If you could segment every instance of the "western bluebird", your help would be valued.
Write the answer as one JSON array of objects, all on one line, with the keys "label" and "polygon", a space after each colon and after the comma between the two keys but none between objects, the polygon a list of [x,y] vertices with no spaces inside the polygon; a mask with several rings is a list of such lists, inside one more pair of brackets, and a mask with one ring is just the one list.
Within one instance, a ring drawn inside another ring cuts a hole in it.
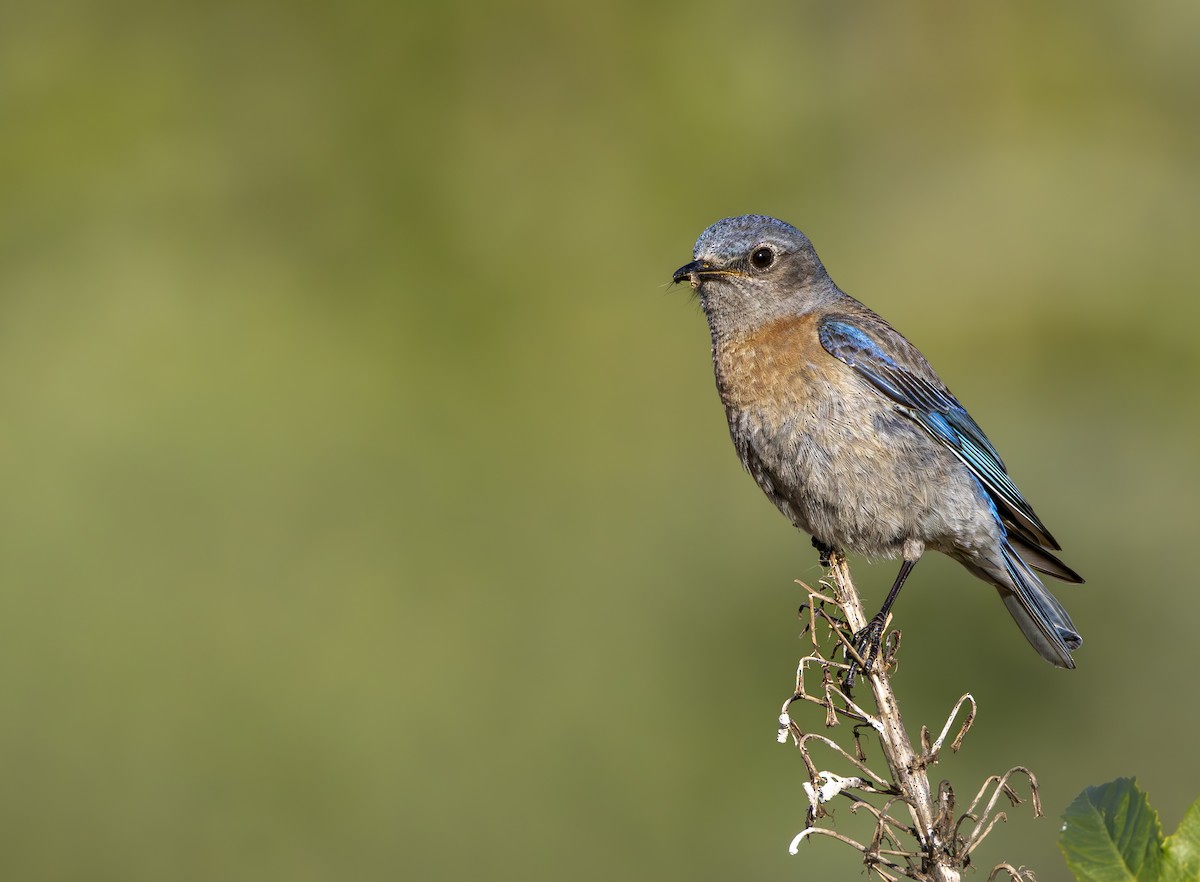
[{"label": "western bluebird", "polygon": [[694,247],[694,260],[674,272],[673,282],[690,281],[710,326],[716,383],[740,460],[767,496],[798,529],[811,535],[817,548],[902,559],[900,571],[867,636],[875,652],[888,611],[913,567],[927,548],[943,552],[996,589],[1024,635],[1044,658],[1058,667],[1074,668],[1071,652],[1083,643],[1065,610],[1032,570],[1078,584],[1084,580],[1051,552],[1061,548],[1012,482],[997,451],[916,348],[882,318],[835,286],[805,234],[775,218],[751,215],[720,220],[702,233]]}]

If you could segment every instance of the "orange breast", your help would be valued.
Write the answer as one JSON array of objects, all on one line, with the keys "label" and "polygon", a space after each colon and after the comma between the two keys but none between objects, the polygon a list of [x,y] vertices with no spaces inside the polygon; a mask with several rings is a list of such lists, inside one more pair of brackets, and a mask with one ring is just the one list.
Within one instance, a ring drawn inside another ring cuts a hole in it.
[{"label": "orange breast", "polygon": [[720,341],[714,350],[718,387],[725,405],[738,409],[755,407],[772,409],[800,403],[811,384],[825,373],[821,364],[830,357],[821,346],[817,333],[817,315],[807,314],[775,321],[749,335]]}]

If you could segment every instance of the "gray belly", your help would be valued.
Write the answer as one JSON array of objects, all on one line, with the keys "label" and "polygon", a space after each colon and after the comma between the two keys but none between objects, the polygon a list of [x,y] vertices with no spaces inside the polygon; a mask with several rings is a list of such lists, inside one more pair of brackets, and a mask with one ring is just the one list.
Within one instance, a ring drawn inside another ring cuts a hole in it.
[{"label": "gray belly", "polygon": [[767,411],[755,409],[728,412],[731,433],[743,463],[765,493],[796,526],[826,545],[874,557],[895,557],[916,544],[940,550],[962,560],[994,544],[1000,530],[982,488],[961,462],[948,450],[899,412],[871,407],[849,407],[827,402],[820,412],[802,410],[794,416],[773,419]]}]

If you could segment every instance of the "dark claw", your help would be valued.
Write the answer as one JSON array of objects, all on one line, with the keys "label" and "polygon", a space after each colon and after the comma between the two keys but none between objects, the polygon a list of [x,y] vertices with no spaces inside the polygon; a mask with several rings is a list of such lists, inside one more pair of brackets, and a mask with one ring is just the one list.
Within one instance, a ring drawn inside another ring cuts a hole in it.
[{"label": "dark claw", "polygon": [[820,564],[825,567],[831,566],[831,556],[834,552],[834,548],[823,543],[815,537],[812,537],[812,546],[818,551]]},{"label": "dark claw", "polygon": [[853,636],[852,641],[855,650],[862,660],[861,664],[851,656],[847,672],[842,685],[848,694],[853,687],[855,678],[860,671],[865,676],[869,674],[881,650],[881,643],[887,616],[881,613],[872,618],[865,627]]}]

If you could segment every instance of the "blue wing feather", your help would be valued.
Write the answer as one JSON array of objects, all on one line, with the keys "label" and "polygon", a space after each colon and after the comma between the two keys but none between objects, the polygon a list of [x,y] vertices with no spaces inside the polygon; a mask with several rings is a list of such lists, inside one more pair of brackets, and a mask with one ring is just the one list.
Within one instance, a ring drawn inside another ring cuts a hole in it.
[{"label": "blue wing feather", "polygon": [[1056,549],[1060,547],[1009,477],[1000,456],[977,424],[943,385],[918,374],[889,355],[869,334],[847,317],[835,316],[821,320],[818,331],[821,344],[828,353],[848,365],[886,397],[901,411],[957,456],[977,478],[993,501],[1005,525],[1038,545]]}]

